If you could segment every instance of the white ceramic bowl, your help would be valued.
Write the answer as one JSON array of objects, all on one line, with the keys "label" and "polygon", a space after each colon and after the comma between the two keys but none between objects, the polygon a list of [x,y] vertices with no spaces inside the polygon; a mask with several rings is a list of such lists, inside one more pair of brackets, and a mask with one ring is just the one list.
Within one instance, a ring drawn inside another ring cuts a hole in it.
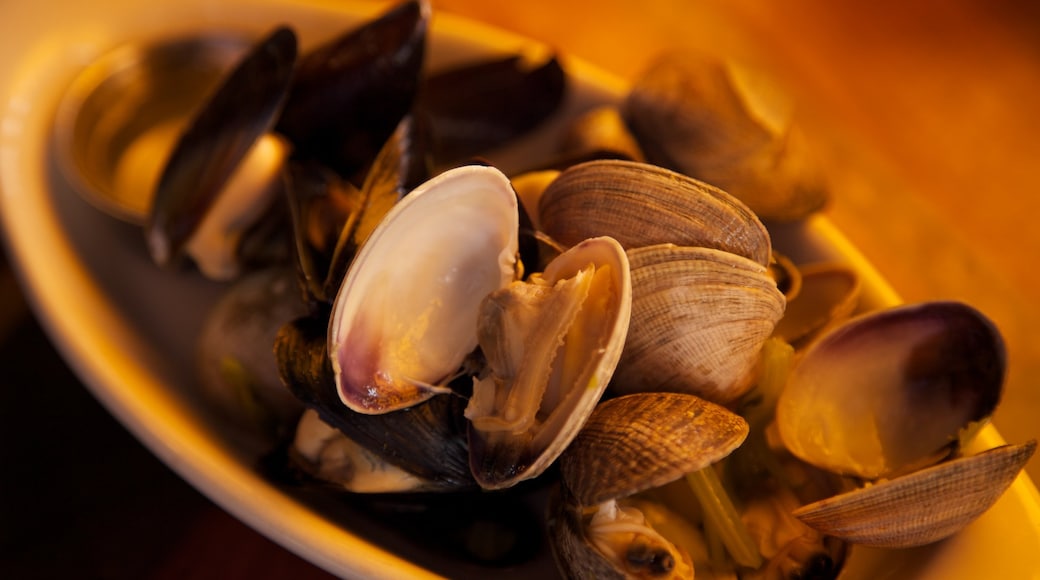
[{"label": "white ceramic bowl", "polygon": [[[62,354],[93,393],[146,446],[186,480],[240,520],[317,565],[342,576],[403,578],[487,576],[490,570],[459,562],[442,550],[424,548],[348,502],[276,484],[255,467],[266,451],[265,444],[226,427],[195,389],[193,373],[194,342],[208,306],[219,297],[223,287],[188,274],[157,270],[148,259],[140,231],[101,214],[78,197],[57,170],[51,126],[59,96],[79,71],[96,57],[123,42],[215,29],[257,35],[282,22],[293,24],[306,46],[340,32],[381,11],[384,5],[367,2],[246,0],[215,1],[185,0],[142,3],[131,0],[108,0],[102,4],[51,0],[4,8],[5,33],[0,40],[0,186],[0,213],[10,254],[35,311]],[[845,578],[1035,578],[1040,568],[1040,498],[1024,474],[991,510],[957,536],[935,545],[909,551],[857,550],[843,573]],[[774,230],[775,245],[799,261],[838,260],[850,263],[864,276],[866,308],[898,303],[898,297],[823,216],[802,226]],[[470,22],[434,14],[431,62],[436,66],[515,49],[526,41]],[[565,63],[577,87],[569,111],[618,98],[624,88],[617,80],[570,59]],[[545,552],[537,560],[493,573],[500,578],[549,578],[556,572]],[[992,427],[985,428],[976,447],[989,447],[1002,442]],[[552,138],[551,128],[525,145]]]}]

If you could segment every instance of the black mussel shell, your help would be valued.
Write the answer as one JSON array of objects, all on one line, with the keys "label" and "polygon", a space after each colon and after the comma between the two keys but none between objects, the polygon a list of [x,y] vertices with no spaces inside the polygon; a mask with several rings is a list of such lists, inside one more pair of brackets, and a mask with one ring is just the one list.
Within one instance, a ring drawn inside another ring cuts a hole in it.
[{"label": "black mussel shell", "polygon": [[227,181],[256,141],[271,128],[284,102],[292,76],[297,52],[296,34],[288,27],[279,27],[255,45],[224,81],[193,120],[174,148],[160,178],[155,197],[145,229],[149,249],[154,260],[161,265],[171,264],[181,253],[183,248],[220,193]]},{"label": "black mussel shell", "polygon": [[566,92],[566,76],[558,59],[553,54],[541,61],[533,61],[528,56],[516,55],[500,59],[489,60],[434,74],[425,81],[421,91],[418,108],[430,118],[435,158],[438,163],[450,163],[476,156],[501,145],[533,129],[559,109]]},{"label": "black mussel shell", "polygon": [[331,365],[326,349],[327,321],[318,317],[304,317],[283,326],[275,342],[275,355],[283,381],[304,404],[316,410],[323,421],[340,430],[349,438],[391,463],[429,482],[432,487],[448,490],[459,490],[477,487],[470,473],[466,437],[466,421],[462,413],[467,401],[460,396],[450,395],[437,396],[410,408],[379,415],[367,415],[354,412],[343,404],[337,393]]},{"label": "black mussel shell", "polygon": [[423,64],[430,9],[425,1],[413,0],[402,3],[379,17],[309,52],[301,57],[287,103],[275,129],[293,142],[295,158],[319,161],[347,178],[365,169],[413,105]]}]

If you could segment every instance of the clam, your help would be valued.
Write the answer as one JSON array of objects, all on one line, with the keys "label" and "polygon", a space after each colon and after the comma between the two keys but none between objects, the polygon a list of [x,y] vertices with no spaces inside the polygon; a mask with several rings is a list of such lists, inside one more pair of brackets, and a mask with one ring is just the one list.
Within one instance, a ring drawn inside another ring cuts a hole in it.
[{"label": "clam", "polygon": [[956,533],[991,507],[1012,483],[1036,449],[1036,440],[1022,444],[1003,445],[972,456],[958,458],[900,477],[803,506],[793,512],[799,519],[822,532],[856,544],[887,548],[905,548],[936,542]]},{"label": "clam", "polygon": [[[332,306],[325,349],[313,349],[313,321],[302,320],[283,329],[278,346],[284,379],[303,398],[324,412],[322,417],[356,439],[359,422],[372,423],[355,415],[407,417],[416,408],[433,409],[463,401],[447,382],[471,371],[477,346],[485,364],[477,372],[467,406],[469,467],[480,486],[492,489],[508,487],[542,473],[574,437],[607,386],[619,358],[628,327],[631,303],[628,260],[622,247],[610,237],[585,240],[552,260],[543,271],[517,281],[518,201],[505,175],[490,166],[464,166],[442,173],[413,191],[386,214],[352,263]],[[346,407],[339,413],[330,392]],[[310,349],[312,363],[298,360]]]},{"label": "clam", "polygon": [[650,162],[681,172],[719,187],[740,199],[766,221],[787,221],[799,219],[822,207],[827,198],[823,174],[794,118],[791,100],[761,73],[735,63],[692,53],[666,54],[649,66],[635,83],[623,105],[625,119]]},{"label": "clam", "polygon": [[561,480],[559,491],[550,501],[548,527],[557,564],[566,577],[607,578],[646,577],[654,578],[693,577],[693,564],[685,553],[647,524],[643,513],[622,501],[628,496],[675,481],[685,475],[708,467],[737,448],[747,435],[747,424],[743,419],[721,407],[691,395],[671,393],[643,393],[606,400],[597,407],[576,439],[560,458]]},{"label": "clam", "polygon": [[563,171],[545,190],[539,199],[538,222],[545,233],[561,244],[569,246],[591,237],[610,234],[627,249],[657,244],[670,243],[683,246],[698,246],[715,248],[742,256],[765,266],[770,260],[771,244],[768,232],[756,216],[742,203],[723,191],[702,182],[654,165],[622,160],[595,160],[575,165]]},{"label": "clam", "polygon": [[738,255],[714,249],[661,244],[628,250],[633,287],[632,326],[611,389],[621,393],[661,390],[690,393],[721,404],[727,404],[737,400],[753,386],[761,350],[784,312],[785,300],[765,266]]},{"label": "clam", "polygon": [[604,392],[621,355],[629,325],[631,306],[631,287],[627,255],[615,240],[603,237],[586,240],[553,259],[543,272],[490,294],[481,306],[478,333],[480,346],[488,364],[488,375],[476,380],[466,414],[471,423],[469,440],[472,471],[479,484],[488,489],[506,487],[541,474],[574,438]]},{"label": "clam", "polygon": [[992,323],[977,310],[958,302],[937,301],[893,308],[857,317],[831,330],[809,346],[793,368],[777,404],[776,423],[784,444],[795,456],[822,469],[872,482],[868,487],[830,498],[802,509],[797,514],[810,525],[852,541],[891,547],[906,547],[936,541],[957,532],[988,508],[1005,490],[1034,451],[1035,442],[939,463],[952,455],[994,411],[1002,391],[1006,356],[1002,338]]},{"label": "clam", "polygon": [[477,324],[480,305],[484,297],[515,279],[518,221],[517,199],[507,178],[494,167],[465,166],[442,173],[414,190],[386,214],[355,258],[334,300],[328,335],[328,349],[340,397],[346,406],[359,413],[383,413],[412,406],[437,394],[451,392],[442,383],[450,379],[477,345]]}]

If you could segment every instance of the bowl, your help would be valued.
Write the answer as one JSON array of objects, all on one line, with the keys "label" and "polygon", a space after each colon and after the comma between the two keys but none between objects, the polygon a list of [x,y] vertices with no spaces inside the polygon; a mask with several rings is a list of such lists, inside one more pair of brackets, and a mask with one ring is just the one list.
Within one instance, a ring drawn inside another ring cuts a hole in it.
[{"label": "bowl", "polygon": [[106,53],[84,69],[71,83],[58,106],[54,128],[57,160],[62,171],[79,193],[100,210],[131,223],[141,223],[147,213],[159,172],[175,141],[194,113],[201,106],[223,76],[248,47],[248,40],[238,35],[204,32],[186,37],[159,38],[122,45]]},{"label": "bowl", "polygon": [[[0,43],[3,54],[17,55],[0,62],[0,127],[0,214],[7,248],[38,318],[67,362],[99,401],[171,469],[235,517],[302,557],[339,576],[365,578],[423,578],[442,577],[551,578],[559,575],[544,545],[532,557],[503,568],[466,560],[445,546],[443,530],[434,526],[417,539],[404,521],[383,518],[384,498],[347,498],[286,484],[257,467],[270,450],[268,441],[251,438],[230,427],[197,390],[194,374],[195,345],[207,311],[227,288],[181,271],[158,269],[151,263],[138,230],[96,210],[79,196],[77,179],[58,169],[62,146],[55,134],[55,113],[65,91],[88,65],[123,43],[148,44],[149,39],[243,34],[251,39],[278,23],[290,23],[300,32],[305,48],[373,16],[383,5],[345,0],[229,0],[225,2],[165,0],[144,4],[131,0],[112,0],[99,5],[53,0],[24,8]],[[857,550],[844,571],[844,579],[888,577],[938,578],[1031,577],[1040,567],[1040,497],[1024,473],[996,505],[964,531],[939,544],[909,551]],[[899,303],[899,297],[824,215],[805,222],[772,230],[776,247],[801,263],[837,261],[851,265],[864,279],[862,308],[878,308]],[[517,50],[531,42],[464,19],[438,13],[432,25],[431,68]],[[561,119],[603,103],[616,102],[625,92],[624,82],[570,57],[563,62],[574,85]],[[495,158],[503,166],[523,160],[526,151],[546,146],[559,136],[558,122]],[[541,515],[543,489],[536,487],[518,498],[517,513]],[[1000,444],[1000,435],[991,425],[983,430],[974,449]],[[466,517],[462,511],[451,511],[456,520]]]}]

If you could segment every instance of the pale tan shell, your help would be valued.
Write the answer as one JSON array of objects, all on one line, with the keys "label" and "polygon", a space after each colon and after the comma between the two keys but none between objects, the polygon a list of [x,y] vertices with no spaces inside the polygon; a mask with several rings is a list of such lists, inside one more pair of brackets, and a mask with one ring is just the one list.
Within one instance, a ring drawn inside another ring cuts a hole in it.
[{"label": "pale tan shell", "polygon": [[743,442],[749,430],[745,420],[731,411],[695,396],[675,393],[641,393],[606,400],[598,405],[579,434],[560,458],[562,480],[580,506],[589,506],[624,497],[674,481],[687,473],[702,469],[727,456]]},{"label": "pale tan shell", "polygon": [[569,246],[591,237],[606,235],[614,237],[627,249],[665,243],[716,248],[745,257],[764,266],[770,261],[771,239],[762,223],[744,204],[720,189],[664,168],[637,162],[617,160],[599,160],[579,164],[566,169],[546,188],[539,202],[539,222],[544,232],[563,245]]},{"label": "pale tan shell", "polygon": [[1020,445],[1006,445],[972,456],[951,460],[926,469],[806,505],[794,512],[796,517],[817,530],[853,543],[889,548],[906,548],[935,542],[958,532],[991,507],[1011,484],[1036,449],[1036,440]]},{"label": "pale tan shell", "polygon": [[784,312],[785,300],[765,267],[740,256],[707,248],[680,247],[664,244],[629,250],[633,290],[632,321],[622,358],[612,383],[612,389],[621,393],[656,391],[687,392],[721,404],[735,401],[752,386],[761,349]]},{"label": "pale tan shell", "polygon": [[699,55],[685,53],[665,55],[655,62],[640,76],[623,105],[624,116],[650,162],[670,168],[720,187],[743,201],[764,219],[785,221],[799,219],[822,207],[827,198],[823,174],[803,134],[794,122],[791,101],[764,76],[737,64]]}]

